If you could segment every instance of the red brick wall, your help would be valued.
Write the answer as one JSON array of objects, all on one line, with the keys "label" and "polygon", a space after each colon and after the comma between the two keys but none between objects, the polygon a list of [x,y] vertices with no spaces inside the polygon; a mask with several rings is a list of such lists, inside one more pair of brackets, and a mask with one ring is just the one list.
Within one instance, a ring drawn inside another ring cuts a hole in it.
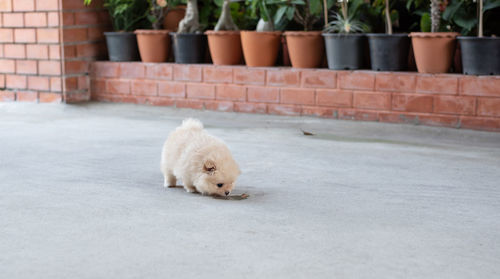
[{"label": "red brick wall", "polygon": [[0,101],[58,102],[89,99],[88,86],[88,63],[104,55],[106,51],[103,46],[102,32],[109,24],[108,18],[101,8],[102,1],[97,0],[89,7],[84,7],[81,0],[0,0]]},{"label": "red brick wall", "polygon": [[59,4],[57,0],[0,0],[0,89],[0,100],[13,100],[35,102],[60,102],[62,98],[61,73],[62,73],[60,38]]},{"label": "red brick wall", "polygon": [[335,71],[323,69],[301,70],[286,68],[249,68],[242,66],[232,66],[153,64],[134,62],[121,63],[107,62],[93,62],[91,72],[91,90],[93,99],[103,101],[136,103],[187,108],[286,115],[308,115],[340,119],[420,124],[425,125],[500,131],[500,76],[488,76],[482,77],[447,74],[433,75],[413,73],[395,73],[364,71]]}]

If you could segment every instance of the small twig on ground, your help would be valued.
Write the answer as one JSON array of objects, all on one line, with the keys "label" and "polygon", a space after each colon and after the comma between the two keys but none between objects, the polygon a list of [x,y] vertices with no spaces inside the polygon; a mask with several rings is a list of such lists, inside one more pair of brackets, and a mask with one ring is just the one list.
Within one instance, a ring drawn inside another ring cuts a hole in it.
[{"label": "small twig on ground", "polygon": [[[212,195],[212,198],[218,199],[231,200],[241,200],[246,199],[250,196],[248,194],[244,193],[243,194],[237,195],[224,196]],[[176,185],[174,186],[168,186],[168,188],[176,188],[183,189],[184,187],[180,185]],[[194,192],[194,194],[201,194],[198,192]]]}]

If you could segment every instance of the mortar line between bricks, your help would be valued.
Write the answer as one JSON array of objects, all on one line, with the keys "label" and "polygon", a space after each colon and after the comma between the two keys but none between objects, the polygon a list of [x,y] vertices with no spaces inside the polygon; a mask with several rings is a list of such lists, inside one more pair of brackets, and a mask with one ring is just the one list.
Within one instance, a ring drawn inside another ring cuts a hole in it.
[{"label": "mortar line between bricks", "polygon": [[112,26],[96,23],[98,24],[87,24],[69,25],[63,25],[63,30],[79,29],[86,28],[104,27],[110,27]]},{"label": "mortar line between bricks", "polygon": [[268,86],[269,85],[268,82],[268,71],[270,70],[266,69],[264,71],[264,86]]},{"label": "mortar line between bricks", "polygon": [[315,106],[319,106],[318,97],[317,90],[319,89],[315,88],[314,89],[314,104]]},{"label": "mortar line between bricks", "polygon": [[475,116],[479,116],[478,110],[479,108],[479,97],[477,96],[474,97],[475,105],[475,110],[473,115]]},{"label": "mortar line between bricks", "polygon": [[430,110],[434,113],[436,113],[435,102],[437,97],[434,93],[432,96],[432,110]]},{"label": "mortar line between bricks", "polygon": [[244,85],[242,86],[244,86],[245,96],[245,102],[247,103],[249,102],[248,95],[248,86]]},{"label": "mortar line between bricks", "polygon": [[389,111],[392,111],[393,105],[393,96],[394,92],[389,92],[389,102],[390,100],[389,105]]},{"label": "mortar line between bricks", "polygon": [[[3,74],[7,76],[7,75],[12,76],[17,76],[34,77],[43,77],[47,78],[62,77],[62,76],[58,74],[56,75],[39,74],[25,73],[19,73],[13,72],[15,73],[1,73]],[[15,67],[17,67],[16,65]]]},{"label": "mortar line between bricks", "polygon": [[[106,11],[106,9],[105,8],[87,7],[88,8],[72,9],[58,9],[61,10],[63,12],[89,12],[102,11]],[[63,1],[65,0],[61,0]]]},{"label": "mortar line between bricks", "polygon": [[[355,93],[352,89],[351,92],[351,105],[350,107],[354,109],[355,105],[354,104],[354,97]],[[391,103],[391,107],[392,109],[392,105]]]},{"label": "mortar line between bricks", "polygon": [[[88,44],[105,43],[105,40],[83,40],[85,41],[68,42],[63,42],[64,44],[64,46],[75,46]],[[108,61],[101,61],[104,62],[110,62]]]}]

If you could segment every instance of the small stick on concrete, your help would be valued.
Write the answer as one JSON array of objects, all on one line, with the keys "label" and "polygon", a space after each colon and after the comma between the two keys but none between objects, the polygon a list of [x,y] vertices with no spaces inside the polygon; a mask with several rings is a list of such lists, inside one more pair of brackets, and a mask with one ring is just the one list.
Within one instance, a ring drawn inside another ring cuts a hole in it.
[{"label": "small stick on concrete", "polygon": [[[237,195],[224,196],[212,195],[212,197],[216,199],[231,200],[241,200],[246,199],[250,196],[248,194],[244,193],[243,194]],[[180,185],[176,185],[174,186],[168,186],[168,188],[176,188],[183,189],[184,187]],[[200,194],[199,192],[195,192],[194,194]]]}]

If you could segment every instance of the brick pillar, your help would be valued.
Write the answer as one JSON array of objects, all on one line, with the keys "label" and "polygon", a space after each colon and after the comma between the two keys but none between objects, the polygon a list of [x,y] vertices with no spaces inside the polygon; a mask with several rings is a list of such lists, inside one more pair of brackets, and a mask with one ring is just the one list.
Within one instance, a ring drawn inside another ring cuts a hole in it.
[{"label": "brick pillar", "polygon": [[64,92],[66,102],[70,103],[90,100],[88,71],[89,71],[90,62],[99,59],[105,59],[107,55],[103,32],[111,29],[111,25],[107,11],[102,8],[102,0],[93,0],[91,6],[83,6],[83,0],[62,0],[62,42],[64,59],[63,68]]},{"label": "brick pillar", "polygon": [[82,0],[0,0],[0,101],[57,102],[71,102],[88,100],[90,96],[88,92],[88,74],[89,62],[106,56],[106,50],[104,45],[102,32],[110,26],[108,15],[102,8],[102,0],[97,0],[89,7],[85,7]]}]

